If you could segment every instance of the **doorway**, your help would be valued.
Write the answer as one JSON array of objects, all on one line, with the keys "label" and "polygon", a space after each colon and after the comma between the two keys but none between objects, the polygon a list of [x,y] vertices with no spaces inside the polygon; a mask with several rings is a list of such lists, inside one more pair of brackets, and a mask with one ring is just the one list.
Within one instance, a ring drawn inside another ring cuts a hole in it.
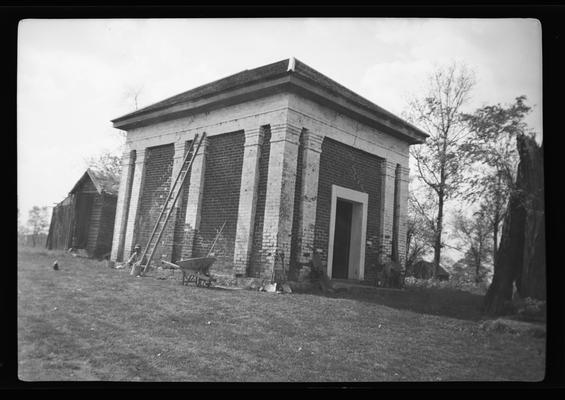
[{"label": "doorway", "polygon": [[364,280],[364,267],[366,240],[367,216],[368,194],[345,188],[332,184],[332,193],[328,250],[328,259],[327,276],[332,279],[343,279]]},{"label": "doorway", "polygon": [[342,199],[338,199],[336,206],[335,226],[334,239],[334,243],[332,278],[337,279],[347,279],[349,270],[349,262],[351,238],[351,227],[353,204]]}]

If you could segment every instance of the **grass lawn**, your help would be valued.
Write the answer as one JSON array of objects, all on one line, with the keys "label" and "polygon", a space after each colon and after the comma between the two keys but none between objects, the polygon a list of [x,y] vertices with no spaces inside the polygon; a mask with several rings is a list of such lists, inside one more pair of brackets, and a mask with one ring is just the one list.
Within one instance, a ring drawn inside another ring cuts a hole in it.
[{"label": "grass lawn", "polygon": [[[19,248],[18,265],[18,377],[25,381],[75,381],[80,380],[127,381],[347,382],[364,381],[538,381],[544,378],[545,342],[543,338],[482,331],[479,327],[481,297],[464,292],[416,289],[336,294],[328,297],[318,294],[272,294],[254,291],[197,288],[193,283],[183,287],[179,280],[131,277],[127,271],[107,268],[104,263],[49,251]],[[57,258],[60,271],[52,270],[51,265]]]}]

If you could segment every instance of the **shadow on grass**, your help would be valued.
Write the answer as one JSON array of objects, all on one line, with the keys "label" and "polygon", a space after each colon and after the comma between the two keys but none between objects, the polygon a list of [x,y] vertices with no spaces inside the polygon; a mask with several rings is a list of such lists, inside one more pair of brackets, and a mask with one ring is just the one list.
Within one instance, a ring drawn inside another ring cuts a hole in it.
[{"label": "shadow on grass", "polygon": [[465,291],[448,288],[409,288],[398,290],[372,288],[358,290],[347,290],[341,289],[333,293],[323,293],[319,290],[308,291],[311,294],[334,298],[350,299],[388,307],[401,310],[408,310],[417,313],[474,321],[480,321],[483,317],[481,308],[484,296]]}]

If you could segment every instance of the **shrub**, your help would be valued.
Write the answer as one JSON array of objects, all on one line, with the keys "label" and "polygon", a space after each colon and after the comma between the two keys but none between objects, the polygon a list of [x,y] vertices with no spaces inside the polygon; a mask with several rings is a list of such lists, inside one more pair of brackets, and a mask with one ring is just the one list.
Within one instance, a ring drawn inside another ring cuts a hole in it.
[{"label": "shrub", "polygon": [[435,279],[419,279],[412,277],[405,277],[405,287],[410,288],[426,288],[447,289],[460,290],[482,295],[486,294],[488,287],[488,282],[477,283],[455,279],[451,279],[446,281],[442,281]]}]

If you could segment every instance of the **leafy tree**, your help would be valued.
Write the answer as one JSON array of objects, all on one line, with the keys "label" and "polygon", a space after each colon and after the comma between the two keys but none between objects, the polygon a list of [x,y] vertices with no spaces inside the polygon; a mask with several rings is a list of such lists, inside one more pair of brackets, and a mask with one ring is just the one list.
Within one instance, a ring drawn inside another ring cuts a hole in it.
[{"label": "leafy tree", "polygon": [[467,286],[475,286],[480,285],[480,288],[486,290],[492,273],[492,265],[483,265],[480,271],[479,277],[479,281],[477,282],[476,272],[474,266],[474,260],[472,255],[468,250],[464,255],[464,256],[455,262],[452,266],[450,272],[450,279],[460,284]]},{"label": "leafy tree", "polygon": [[28,233],[28,228],[21,221],[21,214],[19,208],[18,209],[18,242],[25,243],[25,237]]},{"label": "leafy tree", "polygon": [[469,188],[465,196],[471,202],[480,203],[484,218],[488,220],[491,227],[493,261],[495,259],[498,247],[501,225],[504,218],[511,193],[516,189],[516,172],[519,159],[516,144],[516,139],[518,135],[530,133],[524,119],[531,109],[526,103],[526,96],[518,96],[513,104],[503,106],[499,104],[480,108],[473,113],[463,115],[463,120],[467,123],[472,134],[472,138],[465,146],[465,151],[474,162],[475,166],[475,173],[468,177]]},{"label": "leafy tree", "polygon": [[104,152],[100,154],[100,155],[88,158],[86,161],[87,166],[100,173],[105,176],[111,176],[119,179],[121,172],[121,156],[110,152]]},{"label": "leafy tree", "polygon": [[49,207],[45,206],[41,207],[35,205],[29,212],[28,222],[28,226],[31,232],[32,236],[32,241],[34,248],[37,241],[37,235],[46,233],[49,226]]},{"label": "leafy tree", "polygon": [[489,221],[485,217],[486,213],[484,209],[480,209],[470,217],[465,216],[461,211],[455,215],[454,230],[454,236],[466,250],[465,255],[465,263],[473,267],[474,271],[475,283],[481,283],[483,276],[483,271],[485,263],[490,262],[491,256],[490,237],[491,233]]},{"label": "leafy tree", "polygon": [[406,267],[407,269],[418,260],[423,258],[433,249],[434,233],[435,226],[433,217],[429,215],[430,206],[428,206],[431,199],[427,199],[423,197],[410,192],[408,203],[407,232],[406,249]]},{"label": "leafy tree", "polygon": [[435,198],[434,243],[433,247],[434,253],[435,275],[437,273],[441,258],[442,236],[444,221],[444,210],[446,202],[459,196],[464,183],[465,157],[464,147],[466,137],[468,133],[467,127],[462,118],[462,108],[468,100],[474,84],[473,74],[464,66],[454,64],[443,68],[439,68],[430,75],[426,92],[421,98],[414,98],[409,103],[406,118],[411,122],[419,126],[430,135],[423,145],[411,147],[411,153],[416,163],[416,176],[431,192]]},{"label": "leafy tree", "polygon": [[18,207],[17,214],[17,218],[18,230],[18,234],[20,234],[24,233],[25,227],[22,225],[21,220],[21,214],[19,209]]}]

